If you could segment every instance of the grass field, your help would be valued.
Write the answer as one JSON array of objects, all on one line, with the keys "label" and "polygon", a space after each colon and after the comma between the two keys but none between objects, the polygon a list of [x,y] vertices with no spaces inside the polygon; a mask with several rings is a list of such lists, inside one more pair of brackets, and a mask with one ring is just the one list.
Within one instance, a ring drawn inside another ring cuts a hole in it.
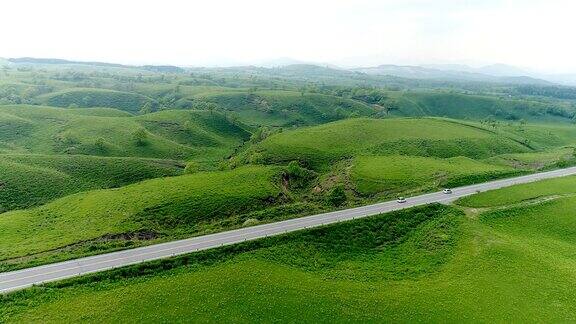
[{"label": "grass field", "polygon": [[487,163],[509,166],[517,169],[538,170],[544,169],[556,166],[561,166],[573,163],[575,157],[574,152],[574,148],[570,147],[561,147],[543,151],[528,153],[516,153],[504,154],[489,158],[485,160]]},{"label": "grass field", "polygon": [[281,163],[293,160],[299,160],[304,164],[316,168],[320,168],[333,161],[360,155],[402,155],[442,157],[466,156],[472,158],[483,158],[499,154],[514,152],[528,152],[532,150],[515,140],[481,128],[448,120],[436,119],[366,119],[360,118],[335,122],[313,127],[303,128],[274,135],[266,139],[250,151],[248,159],[272,163]]},{"label": "grass field", "polygon": [[461,198],[458,202],[459,205],[477,208],[503,206],[536,200],[552,196],[571,195],[576,193],[576,177],[572,176],[555,179],[552,179],[495,190],[484,192],[473,196]]},{"label": "grass field", "polygon": [[[70,195],[39,207],[4,213],[0,218],[0,268],[26,263],[41,262],[73,256],[100,252],[133,244],[132,239],[150,240],[198,234],[241,226],[250,213],[273,206],[278,200],[282,199],[277,177],[278,170],[266,167],[246,167],[231,171],[211,172],[149,180],[115,189],[96,190]],[[147,243],[141,240],[140,244]]]},{"label": "grass field", "polygon": [[552,147],[570,146],[576,144],[576,128],[574,125],[558,124],[547,124],[530,124],[522,126],[510,126],[504,125],[500,127],[502,131],[516,137],[536,149],[546,149]]},{"label": "grass field", "polygon": [[[439,189],[576,164],[576,128],[573,124],[573,89],[529,87],[522,92],[513,84],[454,83],[363,75],[359,73],[307,65],[269,69],[256,67],[214,68],[137,67],[26,59],[21,64],[0,60],[0,272],[349,207]],[[576,217],[576,176],[505,188],[460,199],[454,206],[430,205],[114,270],[0,296],[0,323],[12,322],[450,322],[576,322]]]},{"label": "grass field", "polygon": [[184,167],[181,162],[166,160],[161,160],[134,158],[117,158],[71,155],[0,155],[0,177],[1,181],[0,198],[0,211],[26,208],[46,203],[56,198],[83,191],[102,188],[113,188],[148,179],[182,174]]},{"label": "grass field", "polygon": [[210,94],[205,94],[197,97],[208,102],[212,102],[225,109],[237,112],[241,121],[250,125],[288,126],[316,125],[353,116],[369,116],[378,111],[369,105],[353,100],[320,94],[302,94],[296,91],[267,90],[254,92],[214,92]]},{"label": "grass field", "polygon": [[185,160],[190,159],[206,162],[217,161],[232,153],[233,149],[249,138],[250,133],[241,126],[230,121],[221,114],[204,111],[165,111],[136,117],[110,116],[107,110],[99,110],[65,109],[48,107],[15,105],[17,106],[0,106],[0,153],[66,154],[78,154],[108,156],[128,156]]},{"label": "grass field", "polygon": [[532,100],[516,100],[508,98],[504,99],[493,96],[470,95],[437,91],[419,91],[417,92],[393,93],[389,94],[397,98],[399,109],[392,113],[403,116],[431,116],[446,117],[458,119],[479,120],[484,119],[489,117],[501,120],[516,121],[522,119],[543,122],[567,122],[570,116],[556,116],[548,113],[546,104]]},{"label": "grass field", "polygon": [[182,258],[118,270],[43,288],[36,288],[6,296],[0,307],[0,318],[8,322],[72,322],[81,320],[91,322],[132,320],[150,322],[162,320],[173,321],[244,322],[263,321],[342,322],[346,321],[435,322],[568,322],[576,321],[576,293],[572,288],[576,283],[574,219],[572,213],[576,203],[573,197],[527,208],[513,209],[507,212],[491,211],[481,214],[465,214],[451,207],[434,205],[266,239],[238,246],[209,251]]},{"label": "grass field", "polygon": [[105,107],[117,109],[132,113],[138,113],[147,103],[152,107],[156,106],[154,100],[139,94],[133,93],[109,90],[93,88],[72,88],[39,96],[37,99],[40,103],[51,106],[60,107]]},{"label": "grass field", "polygon": [[396,193],[414,191],[427,191],[444,187],[453,187],[476,182],[481,182],[500,177],[509,176],[519,173],[510,167],[504,167],[473,160],[469,158],[459,157],[443,159],[424,157],[402,156],[361,156],[354,159],[351,176],[359,192],[365,195],[381,193]]}]

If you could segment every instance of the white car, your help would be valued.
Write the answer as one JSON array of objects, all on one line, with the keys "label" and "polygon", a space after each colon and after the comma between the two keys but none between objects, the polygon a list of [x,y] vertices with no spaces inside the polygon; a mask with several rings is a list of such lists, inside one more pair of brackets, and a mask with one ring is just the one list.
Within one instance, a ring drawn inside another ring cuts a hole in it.
[{"label": "white car", "polygon": [[446,194],[452,194],[452,190],[447,188],[445,189],[443,189],[443,193]]},{"label": "white car", "polygon": [[397,200],[398,203],[405,203],[406,201],[407,200],[403,197],[398,197]]}]

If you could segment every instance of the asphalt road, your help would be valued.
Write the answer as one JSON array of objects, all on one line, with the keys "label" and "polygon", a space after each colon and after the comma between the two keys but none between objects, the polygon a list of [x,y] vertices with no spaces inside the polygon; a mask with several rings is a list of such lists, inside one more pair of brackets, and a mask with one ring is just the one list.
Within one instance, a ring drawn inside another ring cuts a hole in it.
[{"label": "asphalt road", "polygon": [[333,223],[371,216],[392,211],[433,203],[449,203],[459,198],[479,192],[545,179],[567,176],[576,174],[576,167],[499,180],[456,188],[453,188],[453,194],[438,192],[409,197],[405,203],[400,203],[392,201],[282,221],[181,240],[83,258],[5,273],[0,273],[0,293],[5,293],[44,283],[144,262],[237,243]]}]

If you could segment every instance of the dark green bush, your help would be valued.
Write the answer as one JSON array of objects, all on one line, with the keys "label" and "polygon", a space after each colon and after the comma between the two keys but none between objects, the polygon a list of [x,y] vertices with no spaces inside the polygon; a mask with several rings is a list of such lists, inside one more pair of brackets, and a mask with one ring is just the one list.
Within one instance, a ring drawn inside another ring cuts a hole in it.
[{"label": "dark green bush", "polygon": [[343,185],[339,185],[335,187],[328,193],[327,200],[328,203],[334,206],[340,206],[347,200],[345,191]]}]

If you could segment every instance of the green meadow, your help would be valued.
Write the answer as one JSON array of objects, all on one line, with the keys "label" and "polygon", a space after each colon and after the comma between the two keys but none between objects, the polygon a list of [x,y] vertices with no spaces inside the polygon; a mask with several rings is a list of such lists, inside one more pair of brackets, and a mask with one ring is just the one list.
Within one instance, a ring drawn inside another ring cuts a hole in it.
[{"label": "green meadow", "polygon": [[6,212],[0,218],[0,265],[4,268],[16,267],[128,247],[138,244],[145,244],[164,239],[203,234],[215,231],[242,226],[251,213],[273,206],[283,201],[282,192],[277,183],[278,171],[269,167],[244,167],[232,171],[210,172],[148,180],[119,188],[88,191],[70,195],[35,208]]},{"label": "green meadow", "polygon": [[574,187],[575,177],[572,176],[555,179],[545,180],[537,182],[484,192],[473,196],[462,198],[458,201],[459,204],[466,207],[480,208],[502,206],[527,202],[550,197],[569,195],[576,193],[576,187]]},{"label": "green meadow", "polygon": [[[281,67],[184,68],[169,66],[135,66],[36,59],[0,60],[0,272],[23,268],[350,207],[501,178],[576,165],[576,92],[571,88],[552,85],[403,79],[303,64]],[[565,177],[485,192],[461,199],[450,206],[434,204],[205,251],[48,284],[0,296],[0,323],[131,322],[576,322],[576,278],[575,237],[576,177]]]},{"label": "green meadow", "polygon": [[203,100],[213,103],[222,108],[236,113],[241,121],[251,125],[288,126],[316,125],[353,116],[370,116],[377,111],[374,107],[358,101],[321,94],[302,94],[296,91],[277,91],[235,92],[214,93],[209,95],[199,96]]},{"label": "green meadow", "polygon": [[281,163],[296,159],[314,168],[321,168],[334,161],[359,155],[399,155],[426,156],[448,158],[448,157],[465,156],[473,158],[483,158],[499,154],[514,152],[528,152],[532,150],[522,143],[487,129],[450,120],[426,118],[378,119],[369,119],[359,118],[324,124],[319,126],[303,128],[270,136],[250,150],[248,159],[263,161],[267,163]]},{"label": "green meadow", "polygon": [[29,155],[0,155],[0,177],[2,190],[0,190],[0,210],[5,211],[30,207],[43,204],[60,197],[87,190],[105,188],[115,188],[148,179],[182,174],[185,165],[178,161],[131,158],[102,157],[75,155],[65,156],[43,155]]},{"label": "green meadow", "polygon": [[62,154],[76,154],[106,156],[128,156],[185,160],[194,159],[201,161],[217,161],[232,153],[233,149],[249,137],[250,133],[242,126],[231,121],[221,114],[204,111],[164,111],[137,117],[95,114],[87,114],[81,109],[68,110],[63,108],[32,106],[0,106],[0,152],[7,153]]},{"label": "green meadow", "polygon": [[575,306],[576,294],[571,287],[575,284],[574,221],[569,209],[574,207],[574,198],[566,198],[561,201],[525,208],[512,208],[511,212],[489,211],[480,214],[461,211],[452,207],[434,205],[308,230],[228,248],[222,248],[184,257],[71,280],[5,296],[0,314],[6,322],[121,321],[126,318],[147,322],[163,320],[174,321],[297,321],[320,322],[375,321],[413,322],[480,322],[508,321],[517,322],[568,322],[576,320]]},{"label": "green meadow", "polygon": [[152,108],[155,104],[154,100],[145,96],[133,93],[100,89],[89,89],[76,88],[72,89],[68,89],[40,96],[36,99],[43,104],[56,107],[104,107],[113,108],[133,113],[138,113],[147,103]]},{"label": "green meadow", "polygon": [[495,178],[515,175],[519,172],[508,167],[494,165],[464,157],[458,157],[442,159],[438,158],[409,156],[361,156],[354,159],[351,177],[361,193],[367,195],[385,192],[394,193],[405,192],[409,190],[421,191],[437,190],[443,187],[452,187],[475,182],[480,182]]}]

